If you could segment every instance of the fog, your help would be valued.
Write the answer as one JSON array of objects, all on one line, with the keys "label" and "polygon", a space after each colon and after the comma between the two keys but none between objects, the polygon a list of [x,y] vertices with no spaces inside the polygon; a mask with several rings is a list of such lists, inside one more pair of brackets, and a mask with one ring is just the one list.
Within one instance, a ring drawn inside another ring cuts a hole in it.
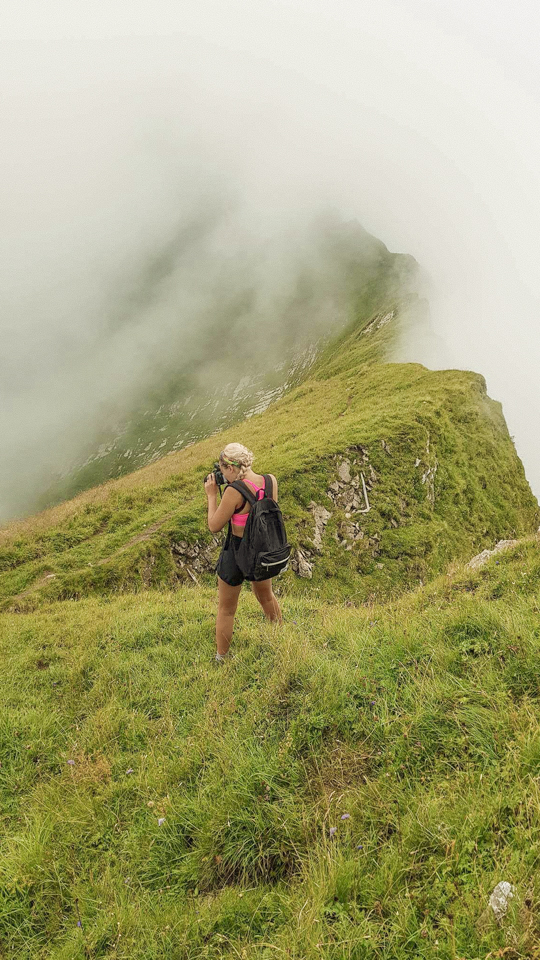
[{"label": "fog", "polygon": [[[228,263],[247,262],[253,248],[274,250],[256,283],[269,306],[257,314],[261,320],[294,283],[295,244],[307,256],[310,224],[330,208],[358,221],[393,250],[412,254],[426,272],[435,338],[402,342],[397,358],[477,370],[486,376],[490,394],[501,402],[534,493],[540,494],[540,457],[535,435],[540,413],[539,361],[540,239],[540,69],[535,48],[540,12],[529,0],[517,7],[499,0],[496,10],[484,0],[354,0],[214,0],[96,1],[85,7],[62,0],[5,1],[0,16],[1,150],[0,309],[0,519],[25,509],[51,471],[66,469],[103,420],[118,413],[133,394],[166,366],[172,336],[185,335],[187,360],[210,312]],[[160,289],[157,298],[141,287],[141,277]]]}]

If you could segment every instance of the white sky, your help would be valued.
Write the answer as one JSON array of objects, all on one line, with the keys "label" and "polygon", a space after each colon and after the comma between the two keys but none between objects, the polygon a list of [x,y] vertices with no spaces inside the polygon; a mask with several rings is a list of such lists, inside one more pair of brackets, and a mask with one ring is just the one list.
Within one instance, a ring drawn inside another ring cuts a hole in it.
[{"label": "white sky", "polygon": [[[536,46],[540,25],[540,7],[530,2],[471,0],[207,0],[95,0],[86,6],[65,0],[4,0],[0,14],[0,167],[0,334],[12,370],[19,371],[1,391],[0,440],[4,449],[16,451],[38,422],[53,451],[59,436],[76,438],[82,416],[89,416],[118,370],[110,360],[95,371],[71,363],[71,376],[61,373],[60,356],[79,353],[98,335],[111,285],[128,263],[168,236],[181,210],[208,193],[231,190],[241,195],[255,230],[268,233],[331,203],[360,222],[394,250],[413,254],[430,275],[433,324],[445,345],[438,357],[423,355],[421,343],[407,345],[406,357],[479,370],[486,376],[490,394],[501,402],[535,493],[540,494],[540,455],[535,434],[540,417],[540,161],[540,69]],[[136,375],[135,361],[122,367],[125,378]]]}]

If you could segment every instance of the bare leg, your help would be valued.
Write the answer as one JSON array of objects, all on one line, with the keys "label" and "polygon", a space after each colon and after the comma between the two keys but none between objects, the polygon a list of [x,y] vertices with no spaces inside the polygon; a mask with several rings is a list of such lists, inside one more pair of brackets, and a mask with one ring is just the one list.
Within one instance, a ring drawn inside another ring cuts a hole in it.
[{"label": "bare leg", "polygon": [[282,613],[278,601],[273,592],[272,583],[272,579],[258,582],[252,582],[252,589],[262,608],[268,620],[282,624]]},{"label": "bare leg", "polygon": [[224,657],[228,652],[232,638],[234,623],[234,619],[241,589],[241,585],[237,586],[231,586],[218,577],[218,611],[216,625],[216,637],[217,653]]}]

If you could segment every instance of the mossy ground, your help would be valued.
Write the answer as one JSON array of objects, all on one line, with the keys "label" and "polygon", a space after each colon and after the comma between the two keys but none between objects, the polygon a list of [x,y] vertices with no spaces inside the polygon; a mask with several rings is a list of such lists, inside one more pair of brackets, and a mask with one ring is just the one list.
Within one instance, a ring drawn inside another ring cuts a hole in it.
[{"label": "mossy ground", "polygon": [[[29,614],[0,615],[2,657],[0,740],[0,956],[20,960],[254,958],[438,958],[535,957],[540,955],[540,792],[540,565],[538,541],[531,538],[474,573],[463,566],[394,602],[358,607],[290,595],[281,596],[286,624],[280,629],[265,623],[249,590],[241,594],[233,659],[222,668],[212,663],[216,591],[182,585],[175,591],[58,602]],[[486,912],[489,894],[501,879],[515,884],[516,895],[501,927]]]}]

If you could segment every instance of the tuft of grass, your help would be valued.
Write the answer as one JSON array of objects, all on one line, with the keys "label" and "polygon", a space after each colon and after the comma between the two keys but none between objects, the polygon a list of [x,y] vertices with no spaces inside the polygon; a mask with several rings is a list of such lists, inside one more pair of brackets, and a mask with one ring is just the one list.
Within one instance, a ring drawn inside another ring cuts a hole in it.
[{"label": "tuft of grass", "polygon": [[[475,572],[459,566],[426,586],[385,603],[354,606],[290,594],[282,598],[286,621],[282,630],[264,622],[249,590],[242,592],[232,659],[221,669],[213,663],[214,590],[203,587],[56,602],[28,614],[0,614],[2,717],[0,723],[0,949],[8,956],[36,960],[73,960],[87,956],[137,960],[202,957],[379,958],[393,960],[439,957],[534,956],[538,939],[540,716],[538,595],[528,588],[536,573],[538,542],[532,538]],[[502,925],[486,909],[491,890],[503,878],[515,885],[516,896]]]}]

